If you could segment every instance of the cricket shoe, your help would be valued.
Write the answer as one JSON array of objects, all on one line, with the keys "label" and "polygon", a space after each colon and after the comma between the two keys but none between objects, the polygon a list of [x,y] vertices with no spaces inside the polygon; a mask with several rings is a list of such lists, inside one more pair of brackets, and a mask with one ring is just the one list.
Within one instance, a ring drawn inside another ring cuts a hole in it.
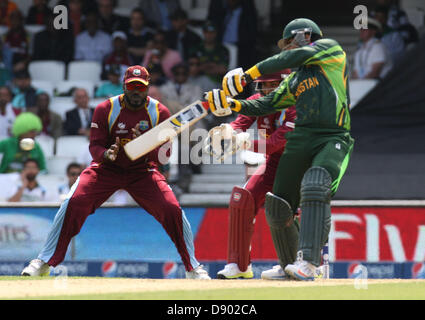
[{"label": "cricket shoe", "polygon": [[217,274],[217,279],[252,279],[254,276],[251,265],[248,265],[247,269],[243,272],[241,271],[236,263],[229,263],[231,264],[226,264],[223,270],[219,271]]},{"label": "cricket shoe", "polygon": [[289,275],[291,277],[297,280],[306,281],[312,281],[314,280],[317,273],[316,272],[316,267],[307,261],[304,261],[302,257],[302,252],[300,251],[296,254],[298,255],[297,260],[294,264],[290,264],[285,267],[285,273]]},{"label": "cricket shoe", "polygon": [[50,272],[50,266],[46,263],[43,261],[39,259],[35,259],[31,261],[27,267],[25,267],[21,273],[22,276],[48,276]]},{"label": "cricket shoe", "polygon": [[271,268],[273,269],[266,270],[261,273],[261,279],[268,280],[289,280],[289,278],[285,272],[280,265],[276,265]]},{"label": "cricket shoe", "polygon": [[202,265],[199,265],[199,266],[195,268],[188,272],[187,270],[186,273],[186,279],[192,279],[207,280],[211,280],[206,270],[204,270]]}]

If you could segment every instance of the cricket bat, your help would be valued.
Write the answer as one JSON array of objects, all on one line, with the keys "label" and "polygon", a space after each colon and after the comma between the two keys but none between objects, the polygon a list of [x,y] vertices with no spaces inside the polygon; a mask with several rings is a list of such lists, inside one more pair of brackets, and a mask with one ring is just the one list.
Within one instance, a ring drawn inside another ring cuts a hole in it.
[{"label": "cricket bat", "polygon": [[124,149],[127,155],[131,160],[135,160],[147,154],[160,146],[169,140],[171,140],[184,130],[197,122],[206,116],[209,108],[208,103],[198,100],[183,109],[179,112],[173,115],[166,120],[162,122],[145,133],[125,144]]}]

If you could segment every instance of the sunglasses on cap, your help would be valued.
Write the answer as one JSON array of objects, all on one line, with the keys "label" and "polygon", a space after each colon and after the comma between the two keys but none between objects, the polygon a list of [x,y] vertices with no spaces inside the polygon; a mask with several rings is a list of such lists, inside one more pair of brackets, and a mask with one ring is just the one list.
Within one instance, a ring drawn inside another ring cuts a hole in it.
[{"label": "sunglasses on cap", "polygon": [[130,91],[134,91],[145,92],[147,90],[148,86],[144,85],[143,83],[137,82],[130,82],[126,84],[125,85],[127,90]]}]

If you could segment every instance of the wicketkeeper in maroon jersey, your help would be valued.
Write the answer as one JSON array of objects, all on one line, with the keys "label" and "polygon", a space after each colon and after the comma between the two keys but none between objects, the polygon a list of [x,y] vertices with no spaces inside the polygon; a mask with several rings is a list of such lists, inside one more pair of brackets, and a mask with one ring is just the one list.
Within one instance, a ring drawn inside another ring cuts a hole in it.
[{"label": "wicketkeeper in maroon jersey", "polygon": [[22,271],[22,275],[33,276],[49,274],[49,267],[58,265],[63,261],[70,241],[80,230],[87,217],[103,204],[114,192],[120,189],[126,190],[142,208],[159,221],[175,245],[186,269],[186,277],[194,279],[210,279],[207,273],[195,258],[193,238],[190,225],[173,192],[167,183],[164,177],[158,170],[157,165],[159,161],[159,148],[133,162],[127,157],[122,147],[127,142],[145,132],[171,116],[169,110],[159,102],[148,96],[149,82],[150,77],[148,71],[143,67],[137,65],[128,68],[124,77],[124,94],[113,97],[99,104],[95,109],[91,125],[89,150],[93,158],[91,165],[83,171],[65,200],[61,205],[55,217],[52,228],[45,244],[37,258],[31,261],[29,265]]},{"label": "wicketkeeper in maroon jersey", "polygon": [[[242,278],[246,279],[253,278],[253,274],[250,262],[250,249],[254,228],[255,218],[260,208],[264,205],[266,193],[272,190],[275,175],[279,160],[286,143],[285,134],[293,129],[296,115],[294,106],[279,112],[267,116],[253,117],[239,115],[231,124],[222,124],[223,130],[247,131],[256,120],[258,129],[265,134],[264,139],[249,142],[240,148],[245,149],[249,146],[249,150],[257,152],[265,149],[266,161],[258,167],[243,188],[235,186],[232,192],[229,207],[229,231],[227,261],[225,268],[217,273],[217,279],[229,279]],[[247,99],[257,99],[269,93],[279,86],[284,77],[290,74],[290,69],[261,77],[256,80],[256,89],[258,93]],[[239,144],[244,144],[241,139],[237,139]]]}]

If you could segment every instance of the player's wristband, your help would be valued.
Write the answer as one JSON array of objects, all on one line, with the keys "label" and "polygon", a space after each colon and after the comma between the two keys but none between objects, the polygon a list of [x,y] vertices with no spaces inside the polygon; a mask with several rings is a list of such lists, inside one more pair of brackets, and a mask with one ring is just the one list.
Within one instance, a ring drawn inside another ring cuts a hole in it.
[{"label": "player's wristband", "polygon": [[231,109],[236,112],[239,112],[242,108],[241,102],[237,100],[233,99],[232,100]]},{"label": "player's wristband", "polygon": [[[250,79],[252,81],[256,79],[261,76],[261,74],[257,66],[255,65],[246,71],[245,73],[248,77],[245,78],[251,78]],[[245,80],[248,82],[250,82],[248,79]]]}]

